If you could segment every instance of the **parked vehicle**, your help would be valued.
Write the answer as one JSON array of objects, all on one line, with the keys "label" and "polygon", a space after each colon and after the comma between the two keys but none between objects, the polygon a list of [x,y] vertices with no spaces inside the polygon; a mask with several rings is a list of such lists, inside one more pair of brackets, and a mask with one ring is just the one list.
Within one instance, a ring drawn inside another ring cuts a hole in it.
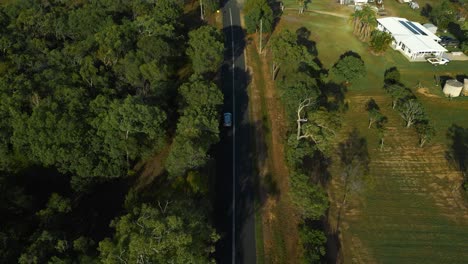
[{"label": "parked vehicle", "polygon": [[460,43],[458,40],[448,36],[441,36],[440,39],[441,37],[440,45],[444,47],[458,47]]},{"label": "parked vehicle", "polygon": [[445,58],[427,58],[427,61],[433,65],[435,66],[442,65],[446,65],[449,61],[450,63],[450,60]]}]

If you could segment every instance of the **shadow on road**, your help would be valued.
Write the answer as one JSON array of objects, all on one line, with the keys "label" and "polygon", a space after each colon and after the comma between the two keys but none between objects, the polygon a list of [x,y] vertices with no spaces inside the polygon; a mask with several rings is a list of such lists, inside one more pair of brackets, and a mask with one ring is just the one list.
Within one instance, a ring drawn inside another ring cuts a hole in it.
[{"label": "shadow on road", "polygon": [[[225,37],[225,61],[230,63],[228,64],[232,65],[233,45],[231,44],[234,44],[234,56],[237,60],[239,56],[243,55],[246,46],[245,37],[245,33],[243,28],[239,26],[234,25],[232,26],[223,28],[223,33]],[[234,42],[232,42],[232,36],[234,36]],[[241,77],[243,76],[238,76]]]},{"label": "shadow on road", "polygon": [[223,112],[233,112],[233,119],[235,127],[221,129],[221,140],[213,152],[216,159],[215,199],[215,225],[222,238],[217,244],[215,258],[218,263],[230,263],[232,256],[232,227],[233,206],[232,202],[233,194],[233,174],[235,169],[236,208],[235,215],[236,222],[235,226],[236,254],[237,263],[254,263],[256,258],[255,239],[255,223],[254,218],[256,193],[254,187],[256,174],[254,169],[255,153],[251,136],[256,126],[249,121],[248,105],[249,101],[247,88],[251,81],[251,77],[245,68],[244,52],[245,46],[245,34],[242,28],[236,25],[223,28],[225,39],[225,62],[221,68],[222,90],[224,94],[224,101]]}]

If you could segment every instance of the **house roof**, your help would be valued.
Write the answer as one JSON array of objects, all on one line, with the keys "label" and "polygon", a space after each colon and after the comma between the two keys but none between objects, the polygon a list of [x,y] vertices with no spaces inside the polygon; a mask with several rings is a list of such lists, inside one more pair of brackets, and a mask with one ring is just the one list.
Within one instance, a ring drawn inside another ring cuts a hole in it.
[{"label": "house roof", "polygon": [[387,29],[397,41],[401,41],[411,50],[415,52],[434,51],[445,52],[447,50],[439,44],[440,38],[438,37],[426,28],[419,23],[410,21],[404,18],[394,17],[387,17],[385,18],[377,19],[378,23]]},{"label": "house roof", "polygon": [[422,25],[426,28],[436,28],[438,27],[431,23],[427,23]]},{"label": "house roof", "polygon": [[397,42],[403,42],[411,51],[416,52],[446,52],[447,50],[438,43],[428,36],[416,35],[393,35],[393,36]]}]

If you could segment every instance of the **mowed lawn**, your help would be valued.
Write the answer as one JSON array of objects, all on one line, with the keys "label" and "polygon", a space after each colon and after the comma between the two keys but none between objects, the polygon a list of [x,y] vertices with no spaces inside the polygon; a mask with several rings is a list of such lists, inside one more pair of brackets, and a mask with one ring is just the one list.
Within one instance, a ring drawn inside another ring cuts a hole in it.
[{"label": "mowed lawn", "polygon": [[[344,116],[342,140],[352,128],[357,128],[362,136],[366,138],[371,159],[370,170],[374,180],[374,187],[352,195],[342,220],[341,229],[343,247],[342,256],[346,263],[468,263],[468,209],[460,194],[461,175],[445,160],[448,140],[445,133],[452,124],[468,127],[468,98],[449,100],[444,98],[440,87],[435,86],[434,75],[445,76],[468,75],[468,62],[450,62],[447,66],[435,67],[427,63],[411,63],[398,52],[390,50],[383,56],[375,56],[370,54],[366,45],[353,36],[351,26],[346,18],[310,12],[298,16],[293,10],[285,12],[279,25],[279,30],[287,28],[291,30],[304,26],[312,32],[311,39],[317,42],[318,57],[326,68],[330,68],[344,52],[351,50],[361,55],[367,69],[367,77],[353,83],[345,97],[350,108]],[[401,71],[403,83],[412,89],[425,108],[430,119],[435,123],[437,135],[433,142],[424,148],[417,147],[417,136],[413,128],[405,129],[398,113],[392,110],[390,97],[382,91],[384,70],[394,65]],[[384,151],[379,150],[376,129],[367,129],[367,114],[364,109],[364,104],[372,96],[389,119]],[[342,195],[342,185],[339,178],[340,168],[335,161],[330,169],[333,176],[329,190],[331,201],[330,219],[332,226],[336,224],[337,209],[340,204]],[[418,92],[418,88],[425,88],[429,96]],[[329,1],[323,0],[321,6],[329,5]]]}]

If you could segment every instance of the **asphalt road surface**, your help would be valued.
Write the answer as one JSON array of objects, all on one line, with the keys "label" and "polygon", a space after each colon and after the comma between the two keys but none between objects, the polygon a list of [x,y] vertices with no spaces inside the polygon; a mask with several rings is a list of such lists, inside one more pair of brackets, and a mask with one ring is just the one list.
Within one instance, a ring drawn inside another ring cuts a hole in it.
[{"label": "asphalt road surface", "polygon": [[223,19],[223,30],[225,37],[225,62],[222,68],[222,87],[224,95],[224,112],[231,112],[233,116],[233,127],[222,129],[221,140],[217,147],[216,155],[217,171],[215,209],[216,225],[222,236],[216,248],[216,257],[217,263],[229,263],[256,264],[256,256],[254,206],[253,169],[254,159],[253,144],[251,140],[252,130],[248,116],[248,101],[247,86],[249,79],[245,66],[244,51],[245,46],[244,33],[240,21],[241,0],[225,0],[222,5]]}]

